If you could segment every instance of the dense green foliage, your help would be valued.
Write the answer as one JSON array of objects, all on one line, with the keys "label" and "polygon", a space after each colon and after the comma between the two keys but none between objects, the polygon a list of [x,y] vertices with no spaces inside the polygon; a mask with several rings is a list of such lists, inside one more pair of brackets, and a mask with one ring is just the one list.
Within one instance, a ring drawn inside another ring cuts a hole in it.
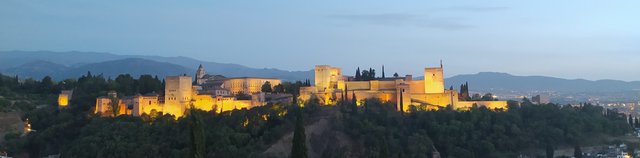
[{"label": "dense green foliage", "polygon": [[290,82],[286,81],[281,83],[281,84],[274,86],[273,92],[280,93],[286,93],[291,94],[296,96],[299,95],[300,87],[306,87],[311,85],[309,80],[307,80],[303,82],[302,81]]},{"label": "dense green foliage", "polygon": [[268,81],[266,81],[261,87],[261,92],[263,92],[268,93],[273,92],[272,86],[270,82]]},{"label": "dense green foliage", "polygon": [[[567,146],[584,145],[592,143],[602,143],[600,139],[604,136],[619,136],[629,132],[630,128],[624,116],[610,111],[607,115],[603,115],[604,108],[587,104],[581,107],[559,106],[554,104],[536,105],[526,102],[521,106],[514,102],[510,102],[509,110],[503,111],[492,111],[485,108],[473,108],[468,111],[456,111],[449,108],[436,111],[415,111],[404,116],[393,110],[394,105],[376,100],[367,100],[360,109],[361,113],[346,115],[332,122],[336,130],[343,131],[358,141],[358,145],[363,146],[364,150],[355,150],[353,154],[363,157],[381,157],[384,150],[390,157],[428,157],[433,150],[432,145],[440,152],[443,157],[517,157],[517,154],[533,150],[540,151],[547,149],[554,149],[560,146]],[[349,106],[348,102],[343,102],[343,111],[346,113]]]},{"label": "dense green foliage", "polygon": [[[367,81],[376,79],[376,76],[375,69],[369,68],[369,70],[365,70],[361,71],[360,70],[359,66],[356,71],[356,76],[355,74],[354,80],[359,81]],[[384,74],[383,75],[384,77]]]},{"label": "dense green foliage", "polygon": [[[145,76],[135,79],[127,75],[122,75],[113,80],[89,73],[75,80],[65,80],[57,83],[46,77],[39,81],[27,79],[19,81],[16,77],[0,76],[0,109],[12,111],[22,111],[25,118],[29,118],[35,131],[22,138],[19,134],[5,135],[6,142],[0,149],[8,151],[10,155],[27,153],[34,158],[58,153],[63,157],[188,157],[259,157],[270,146],[292,131],[303,130],[302,125],[313,123],[319,119],[329,119],[331,134],[344,133],[349,140],[330,139],[337,142],[346,140],[350,146],[345,148],[327,148],[322,151],[314,147],[314,140],[310,141],[309,151],[328,157],[430,157],[435,148],[444,157],[516,157],[521,153],[537,153],[543,155],[547,149],[552,150],[558,148],[602,143],[601,138],[622,135],[630,131],[625,117],[612,111],[605,111],[602,107],[586,104],[580,107],[562,106],[552,104],[534,105],[526,100],[521,104],[517,102],[509,102],[509,110],[493,111],[483,108],[473,108],[468,111],[458,111],[448,108],[437,111],[413,111],[409,113],[402,113],[395,110],[395,105],[372,99],[367,100],[359,107],[354,100],[342,100],[335,106],[320,107],[317,100],[306,102],[299,122],[291,105],[268,105],[245,110],[236,110],[219,114],[213,112],[191,111],[189,117],[176,119],[172,116],[159,114],[147,115],[140,117],[123,116],[113,117],[100,117],[92,115],[96,97],[106,95],[108,91],[114,90],[124,95],[154,92],[163,92],[162,81],[154,77]],[[310,84],[306,82],[285,82],[274,87],[273,92],[299,94],[299,88]],[[74,90],[70,107],[62,109],[53,106],[60,90]],[[40,104],[49,106],[35,107]]]},{"label": "dense green foliage", "polygon": [[303,118],[301,110],[296,110],[295,113],[296,117],[293,140],[292,141],[292,147],[290,157],[293,158],[306,158],[308,157],[306,144],[306,137]]},{"label": "dense green foliage", "polygon": [[[127,92],[126,87],[137,87],[128,92],[132,94],[147,92],[159,91],[163,89],[161,81],[148,75],[143,75],[138,79],[129,80],[130,75],[122,75],[118,76],[119,80],[106,79],[100,75],[92,75],[90,72],[85,75],[77,79],[69,79],[58,82],[53,82],[50,77],[46,77],[39,81],[31,79],[20,79],[17,77],[12,77],[0,75],[0,111],[4,112],[9,111],[17,111],[23,114],[23,119],[27,118],[30,120],[32,127],[37,132],[33,132],[25,138],[15,137],[9,137],[6,143],[0,147],[0,150],[5,149],[11,154],[27,152],[35,157],[58,153],[72,142],[77,139],[81,129],[93,120],[92,109],[98,96],[105,96],[108,91],[114,90]],[[70,108],[60,109],[57,106],[57,96],[61,90],[74,90]]]}]

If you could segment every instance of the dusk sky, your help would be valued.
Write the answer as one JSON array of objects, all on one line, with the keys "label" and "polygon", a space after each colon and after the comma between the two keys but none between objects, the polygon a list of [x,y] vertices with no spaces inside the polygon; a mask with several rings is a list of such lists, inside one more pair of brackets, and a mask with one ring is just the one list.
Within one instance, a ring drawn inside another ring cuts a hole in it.
[{"label": "dusk sky", "polygon": [[293,0],[245,1],[240,0],[220,1],[135,0],[116,0],[102,1],[68,0],[35,1],[25,0],[1,0],[0,5],[0,50],[20,50],[79,51],[106,52],[118,54],[173,56],[185,56],[207,61],[240,64],[257,68],[275,68],[287,70],[311,70],[314,65],[325,64],[342,67],[345,74],[353,74],[356,66],[378,68],[384,64],[388,75],[393,73],[421,75],[425,66],[438,66],[440,59],[444,60],[446,76],[490,71],[503,72],[519,75],[542,75],[566,78],[640,80],[640,0],[619,1],[574,0],[496,1],[459,0],[453,1],[429,1],[425,0],[407,1],[342,0],[304,1]]}]

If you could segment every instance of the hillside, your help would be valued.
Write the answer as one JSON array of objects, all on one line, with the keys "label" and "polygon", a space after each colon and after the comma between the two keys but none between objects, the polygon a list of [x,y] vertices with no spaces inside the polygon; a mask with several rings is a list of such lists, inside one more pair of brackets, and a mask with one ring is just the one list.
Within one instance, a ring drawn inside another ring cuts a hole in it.
[{"label": "hillside", "polygon": [[130,74],[133,76],[139,76],[143,74],[149,74],[161,76],[175,75],[190,74],[196,71],[192,69],[187,68],[177,65],[169,63],[137,58],[127,58],[129,59],[124,59],[88,64],[82,66],[76,67],[64,72],[62,76],[59,76],[66,78],[83,75],[89,71],[93,74],[102,74],[106,77],[114,77],[120,74]]},{"label": "hillside", "polygon": [[[242,77],[246,76],[279,78],[292,81],[297,80],[313,79],[313,71],[290,71],[268,68],[252,68],[237,64],[220,63],[198,60],[186,57],[171,57],[151,56],[129,55],[119,55],[108,53],[84,52],[62,52],[40,51],[0,51],[0,72],[13,75],[17,74],[21,76],[31,76],[38,78],[51,74],[59,78],[78,77],[77,74],[83,74],[91,70],[99,70],[102,72],[118,72],[119,70],[131,68],[117,65],[103,69],[99,69],[90,65],[93,64],[110,61],[134,58],[143,59],[151,61],[168,63],[183,67],[165,71],[157,68],[150,68],[147,70],[143,70],[144,66],[137,69],[141,72],[148,72],[153,75],[157,75],[162,78],[164,74],[169,74],[177,72],[175,69],[183,69],[194,70],[185,73],[192,76],[199,64],[203,64],[208,74],[220,74],[229,77]],[[53,67],[49,69],[37,69],[31,68],[36,66],[32,66],[34,62],[44,62],[42,61],[72,68],[69,73],[58,74],[48,73],[59,71],[59,66]],[[133,64],[128,65],[133,66]]]},{"label": "hillside", "polygon": [[624,91],[631,91],[640,90],[640,82],[636,81],[632,82],[628,82],[616,80],[601,80],[593,81],[581,79],[574,79],[572,80],[552,77],[538,76],[516,76],[505,73],[489,72],[483,72],[476,74],[458,75],[445,80],[447,87],[452,86],[457,89],[462,83],[469,82],[471,89],[475,90],[484,91],[548,91],[571,92],[601,92]]},{"label": "hillside", "polygon": [[70,68],[64,65],[54,63],[42,60],[36,60],[31,62],[15,67],[5,70],[5,73],[21,76],[19,77],[23,78],[28,78],[41,79],[46,76],[53,76],[55,77],[62,76],[64,72],[68,71]]}]

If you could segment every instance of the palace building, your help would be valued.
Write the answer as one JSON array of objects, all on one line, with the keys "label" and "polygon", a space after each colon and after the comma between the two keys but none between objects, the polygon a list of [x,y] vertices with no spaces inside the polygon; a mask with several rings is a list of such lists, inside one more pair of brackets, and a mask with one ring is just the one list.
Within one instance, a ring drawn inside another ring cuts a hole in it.
[{"label": "palace building", "polygon": [[68,106],[71,99],[72,98],[73,90],[62,90],[58,97],[58,103],[59,107],[66,107]]},{"label": "palace building", "polygon": [[492,109],[507,109],[507,101],[472,101],[460,100],[459,94],[456,90],[444,88],[443,67],[441,63],[440,67],[429,67],[424,69],[424,79],[420,80],[413,80],[412,74],[404,77],[382,78],[377,78],[365,81],[355,81],[348,77],[343,76],[340,68],[333,67],[326,65],[319,65],[315,66],[315,85],[310,87],[301,87],[300,92],[299,101],[306,101],[312,98],[317,98],[321,103],[326,105],[335,104],[337,100],[344,99],[349,100],[356,99],[358,104],[361,104],[364,99],[371,98],[377,98],[383,101],[396,103],[397,110],[407,112],[413,106],[419,109],[439,109],[450,105],[454,108],[463,110],[475,106],[483,106]]},{"label": "palace building", "polygon": [[[105,116],[112,116],[114,107],[117,106],[118,115],[127,115],[140,116],[144,114],[162,113],[169,114],[179,117],[183,116],[188,109],[194,108],[206,111],[224,112],[239,109],[261,106],[267,103],[267,99],[271,102],[292,102],[292,95],[282,94],[266,94],[261,92],[261,88],[266,82],[270,82],[272,88],[281,83],[280,79],[271,78],[249,77],[229,78],[219,75],[207,75],[201,64],[196,73],[196,81],[197,85],[193,85],[193,81],[192,77],[184,75],[180,76],[169,76],[165,77],[165,89],[162,95],[154,93],[123,97],[119,96],[113,91],[108,93],[107,97],[100,97],[96,99],[95,113],[99,113]],[[243,99],[237,99],[236,95],[243,93],[246,97]],[[116,104],[110,104],[115,101],[119,102]]]}]

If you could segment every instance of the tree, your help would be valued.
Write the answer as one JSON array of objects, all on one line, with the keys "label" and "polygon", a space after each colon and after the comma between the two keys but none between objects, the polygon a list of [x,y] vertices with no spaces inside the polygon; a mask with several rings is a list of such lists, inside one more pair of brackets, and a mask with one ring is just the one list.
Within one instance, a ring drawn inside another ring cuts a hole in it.
[{"label": "tree", "polygon": [[357,114],[358,109],[357,104],[357,100],[355,92],[352,92],[352,102],[351,106],[352,112],[353,114]]},{"label": "tree", "polygon": [[399,74],[397,72],[392,75],[396,78],[399,77]]},{"label": "tree", "polygon": [[137,83],[138,93],[144,94],[154,92],[159,92],[163,90],[162,87],[161,82],[157,77],[156,75],[155,79],[153,76],[149,75],[141,75],[139,78]]},{"label": "tree", "polygon": [[484,101],[493,101],[494,100],[493,96],[494,95],[490,93],[486,93],[486,94],[482,96],[481,100]]},{"label": "tree", "polygon": [[359,66],[356,71],[355,78],[356,81],[359,81],[361,78],[361,74]]},{"label": "tree", "polygon": [[375,75],[376,77],[375,69],[370,68],[369,71],[369,77],[368,75],[367,80],[372,80],[376,78]]},{"label": "tree", "polygon": [[356,80],[363,81],[367,81],[369,76],[369,73],[371,73],[367,70],[363,70],[360,78]]},{"label": "tree", "polygon": [[546,157],[549,158],[554,158],[554,152],[555,150],[553,146],[549,144],[547,144],[545,149],[546,153]]},{"label": "tree", "polygon": [[236,99],[239,100],[251,100],[252,98],[252,96],[248,94],[246,94],[242,92],[241,92],[237,94],[236,95]]},{"label": "tree", "polygon": [[385,76],[385,73],[384,64],[382,67],[382,77],[384,80]]},{"label": "tree", "polygon": [[194,104],[191,104],[191,108],[189,116],[190,138],[190,157],[193,158],[204,158],[206,153],[205,140],[205,133],[202,121],[199,115],[198,111],[196,111],[193,105]]},{"label": "tree", "polygon": [[267,81],[262,85],[261,90],[262,92],[269,93],[273,91],[271,84],[269,81]]},{"label": "tree", "polygon": [[[280,93],[285,93],[285,86],[282,85],[284,84],[279,84],[275,86],[274,85],[273,92]],[[291,85],[290,83],[287,84]]]},{"label": "tree", "polygon": [[576,145],[574,149],[574,158],[582,158],[582,153],[581,149],[579,145]]},{"label": "tree", "polygon": [[121,74],[123,75],[118,75],[115,80],[115,83],[116,81],[118,86],[119,86],[117,90],[118,93],[122,93],[126,96],[135,95],[135,94],[137,90],[136,80],[130,75],[128,74]]},{"label": "tree", "polygon": [[478,93],[474,94],[471,98],[472,100],[477,101],[482,99],[482,96],[479,94]]},{"label": "tree", "polygon": [[41,91],[38,93],[46,93],[44,94],[52,92],[54,83],[53,82],[51,77],[47,76],[46,76],[41,80],[40,87]]},{"label": "tree", "polygon": [[290,157],[293,158],[306,158],[308,157],[307,153],[306,142],[306,138],[304,126],[304,123],[301,109],[298,109],[296,113],[296,120],[294,134],[293,139],[293,143]]},{"label": "tree", "polygon": [[117,97],[118,96],[109,96],[110,101],[109,105],[111,109],[112,115],[114,117],[118,116],[120,111],[120,107],[119,100]]}]

